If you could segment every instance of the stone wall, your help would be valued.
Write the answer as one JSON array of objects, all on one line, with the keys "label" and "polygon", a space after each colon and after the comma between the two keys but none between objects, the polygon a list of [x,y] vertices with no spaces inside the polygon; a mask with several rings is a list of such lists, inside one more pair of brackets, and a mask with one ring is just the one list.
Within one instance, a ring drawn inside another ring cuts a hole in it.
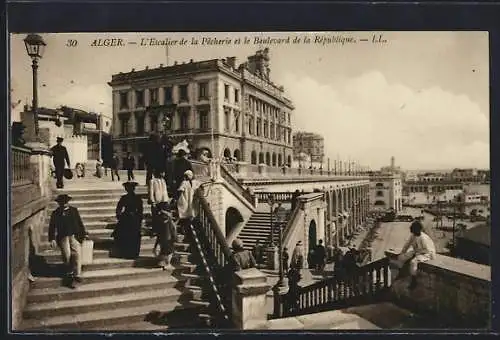
[{"label": "stone wall", "polygon": [[[436,259],[419,265],[417,288],[411,291],[407,289],[406,282],[398,281],[393,282],[392,290],[394,301],[398,304],[434,321],[437,327],[462,328],[469,328],[482,329],[491,327],[491,311],[490,307],[491,295],[491,267],[463,260],[437,254]],[[390,257],[395,255],[388,253]]]}]

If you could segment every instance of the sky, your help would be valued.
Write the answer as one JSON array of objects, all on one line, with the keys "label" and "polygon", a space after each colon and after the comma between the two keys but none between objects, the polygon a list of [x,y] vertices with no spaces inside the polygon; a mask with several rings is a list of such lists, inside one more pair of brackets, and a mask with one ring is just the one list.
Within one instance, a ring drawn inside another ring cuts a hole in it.
[{"label": "sky", "polygon": [[[272,82],[284,86],[286,95],[295,105],[292,121],[293,130],[315,132],[325,136],[325,158],[355,160],[374,169],[388,165],[392,155],[403,169],[448,169],[458,167],[489,168],[489,45],[487,32],[451,32],[348,32],[190,33],[59,33],[42,35],[47,45],[43,58],[39,63],[39,106],[52,107],[64,105],[111,115],[111,89],[107,84],[113,74],[178,62],[197,61],[235,56],[239,64],[260,48],[269,47],[271,76]],[[32,94],[31,62],[26,53],[23,41],[25,35],[12,34],[11,39],[11,102],[31,102]],[[116,47],[91,47],[92,41],[100,38],[122,38],[126,46]],[[140,46],[141,39],[152,37],[179,41],[167,49],[163,46]],[[231,39],[231,45],[217,45],[201,44],[203,38]],[[290,43],[262,43],[254,38],[290,38]],[[12,121],[19,119],[20,104],[11,112]],[[188,41],[185,45],[178,45],[182,37]],[[77,41],[75,46],[68,46],[68,40]],[[193,37],[200,42],[196,46],[191,43]],[[238,45],[233,42],[238,38],[243,42]]]}]

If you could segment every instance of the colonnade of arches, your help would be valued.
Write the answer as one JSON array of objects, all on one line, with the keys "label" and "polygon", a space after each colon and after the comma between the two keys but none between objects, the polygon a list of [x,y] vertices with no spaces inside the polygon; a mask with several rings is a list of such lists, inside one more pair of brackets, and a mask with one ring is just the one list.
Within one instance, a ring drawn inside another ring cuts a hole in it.
[{"label": "colonnade of arches", "polygon": [[[250,164],[265,164],[268,166],[281,166],[284,164],[292,164],[292,159],[291,155],[286,156],[286,160],[282,153],[270,152],[260,152],[252,151],[250,157]],[[223,157],[228,158],[233,158],[237,161],[244,161],[243,156],[240,150],[236,149],[232,151],[228,148],[223,149]]]},{"label": "colonnade of arches", "polygon": [[[348,237],[353,234],[356,229],[365,221],[369,210],[369,184],[361,186],[333,189],[325,189],[326,209],[326,243],[336,246],[340,246],[344,245]],[[336,228],[334,229],[332,223],[335,223]],[[348,213],[346,219],[344,213]]]}]

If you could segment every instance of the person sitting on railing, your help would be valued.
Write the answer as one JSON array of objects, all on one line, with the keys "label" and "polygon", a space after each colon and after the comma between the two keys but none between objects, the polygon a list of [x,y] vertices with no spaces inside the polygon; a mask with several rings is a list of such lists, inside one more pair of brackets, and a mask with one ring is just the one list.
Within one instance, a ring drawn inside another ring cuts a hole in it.
[{"label": "person sitting on railing", "polygon": [[418,220],[415,220],[410,226],[411,237],[408,240],[403,247],[401,252],[398,257],[399,266],[402,267],[406,264],[409,264],[409,268],[411,277],[410,289],[414,289],[417,284],[416,276],[419,263],[431,260],[436,256],[436,249],[433,240],[424,232],[422,223]]},{"label": "person sitting on railing", "polygon": [[244,249],[242,240],[237,238],[232,243],[232,248],[235,262],[233,270],[237,271],[256,267],[256,263],[255,259],[250,251]]}]

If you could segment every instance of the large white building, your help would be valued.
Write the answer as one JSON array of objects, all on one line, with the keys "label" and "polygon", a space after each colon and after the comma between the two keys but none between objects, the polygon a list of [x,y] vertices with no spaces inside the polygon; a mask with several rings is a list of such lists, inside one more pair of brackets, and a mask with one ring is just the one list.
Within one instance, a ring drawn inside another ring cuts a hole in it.
[{"label": "large white building", "polygon": [[269,77],[269,59],[268,50],[264,49],[249,57],[246,62],[238,66],[234,57],[178,64],[151,69],[137,70],[113,75],[110,83],[113,93],[113,132],[114,148],[121,156],[130,151],[137,161],[144,152],[149,135],[155,133],[170,136],[174,142],[187,141],[195,153],[205,150],[216,157],[233,157],[239,161],[276,166],[292,162],[292,131],[291,124],[293,105],[285,96],[283,87],[274,84]]},{"label": "large white building", "polygon": [[370,174],[370,209],[373,211],[384,211],[392,208],[397,212],[401,211],[403,203],[402,198],[402,183],[400,174],[378,172]]}]

